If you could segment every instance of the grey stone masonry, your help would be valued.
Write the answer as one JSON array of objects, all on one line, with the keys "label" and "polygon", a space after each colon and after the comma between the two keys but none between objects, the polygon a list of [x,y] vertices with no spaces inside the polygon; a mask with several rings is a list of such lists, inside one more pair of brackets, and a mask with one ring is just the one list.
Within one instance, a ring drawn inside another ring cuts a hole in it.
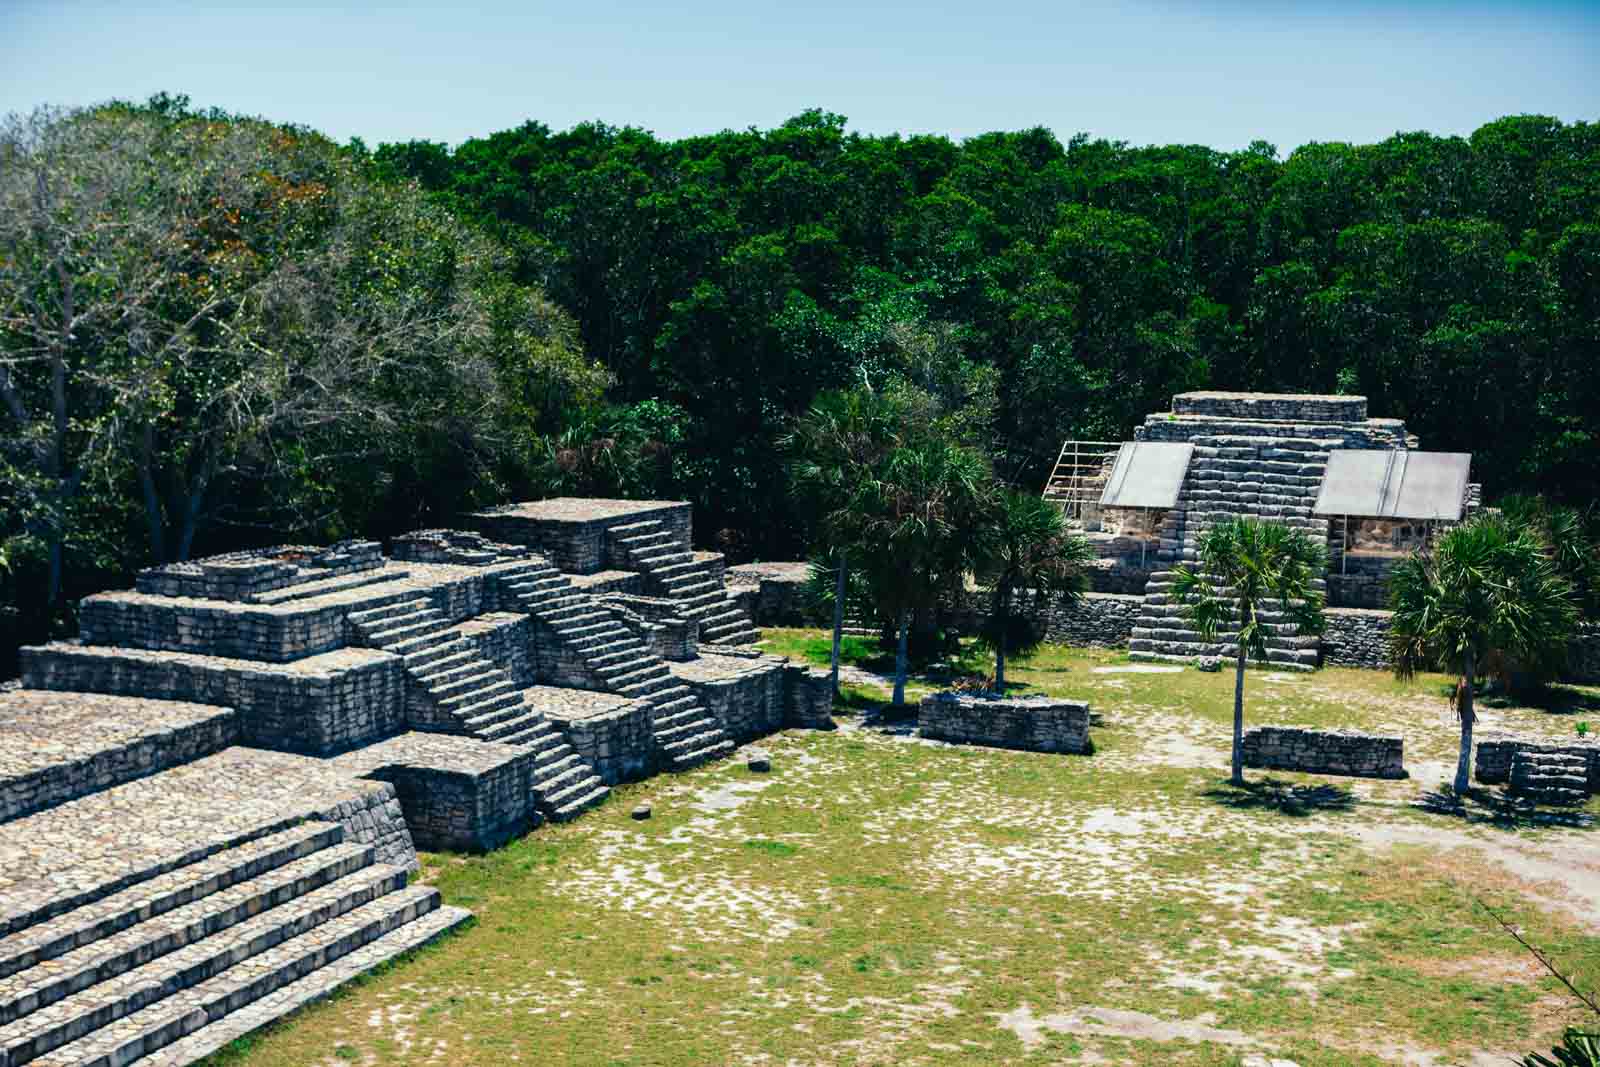
[{"label": "grey stone masonry", "polygon": [[607,593],[598,597],[598,601],[615,610],[616,614],[655,655],[665,660],[682,661],[694,658],[697,653],[699,621],[676,614],[680,607],[677,602],[662,598]]},{"label": "grey stone masonry", "polygon": [[1408,776],[1403,764],[1403,739],[1345,731],[1327,731],[1284,726],[1264,726],[1251,729],[1244,734],[1242,745],[1244,764],[1249,767],[1386,779],[1400,779]]},{"label": "grey stone masonry", "polygon": [[323,547],[286,545],[245,551],[148,568],[137,574],[136,587],[139,592],[168,597],[183,597],[254,602],[280,590],[306,585],[356,587],[364,582],[340,582],[336,580],[380,568],[384,562],[377,542],[346,541]]},{"label": "grey stone masonry", "polygon": [[688,685],[717,720],[726,734],[739,745],[784,728],[787,714],[784,686],[784,661],[770,657],[750,658],[708,654],[671,667],[674,677]]},{"label": "grey stone masonry", "polygon": [[1542,753],[1521,749],[1516,752],[1511,763],[1509,787],[1512,794],[1540,804],[1571,806],[1582,805],[1590,792],[1587,771],[1587,762],[1583,755],[1560,753]]},{"label": "grey stone masonry", "polygon": [[496,848],[542,822],[530,784],[536,751],[525,747],[482,742],[457,736],[413,732],[398,736],[335,759],[332,763],[356,776],[394,784],[405,820],[417,847],[432,850],[482,851]]},{"label": "grey stone masonry", "polygon": [[1271,394],[1212,391],[1201,391],[1178,394],[1173,397],[1172,410],[1174,414],[1287,422],[1358,422],[1367,420],[1367,398],[1363,396],[1300,394]]},{"label": "grey stone masonry", "polygon": [[1520,753],[1571,758],[1581,761],[1585,767],[1586,787],[1589,793],[1600,794],[1600,738],[1567,741],[1539,740],[1490,734],[1481,738],[1475,747],[1474,776],[1477,781],[1487,784],[1501,784],[1511,781],[1513,764]]},{"label": "grey stone masonry", "polygon": [[832,717],[834,693],[831,672],[802,664],[784,661],[785,714],[785,726],[798,728],[831,730],[837,726]]},{"label": "grey stone masonry", "polygon": [[237,717],[231,709],[124,697],[23,690],[0,691],[0,823],[207,756],[236,742]]},{"label": "grey stone masonry", "polygon": [[644,576],[646,589],[653,595],[677,602],[679,615],[698,621],[700,643],[716,645],[750,644],[759,638],[752,620],[729,594],[724,583],[724,559],[720,553],[692,552],[674,529],[654,517],[614,527],[608,531],[611,557],[635,568]]},{"label": "grey stone masonry", "polygon": [[657,756],[650,702],[606,693],[537,685],[524,692],[526,702],[540,711],[560,730],[566,741],[594,770],[607,785],[643,779],[656,770]]},{"label": "grey stone masonry", "polygon": [[243,743],[315,755],[330,755],[386,737],[405,727],[406,683],[401,660],[390,654],[362,649],[342,649],[282,665],[191,653],[114,648],[60,642],[20,651],[24,685],[34,689],[133,696],[231,707],[237,711],[239,738]]},{"label": "grey stone masonry", "polygon": [[690,544],[692,528],[692,508],[687,502],[557,498],[540,501],[524,502],[471,514],[467,517],[472,526],[496,540],[535,548],[566,573],[582,575],[608,569],[634,569],[610,557],[607,533],[613,527],[647,519],[659,521],[685,548]]},{"label": "grey stone masonry", "polygon": [[761,627],[831,626],[827,612],[806,603],[804,591],[811,565],[803,561],[781,561],[734,565],[724,569],[725,582],[736,603]]},{"label": "grey stone masonry", "polygon": [[1089,736],[1090,708],[1086,703],[1039,696],[1027,697],[1004,697],[946,691],[925,696],[919,705],[918,728],[923,737],[959,743],[1050,753],[1088,753],[1094,750]]},{"label": "grey stone masonry", "polygon": [[1390,645],[1391,612],[1356,608],[1327,608],[1324,614],[1326,627],[1322,637],[1323,664],[1381,670],[1389,670],[1393,663]]}]

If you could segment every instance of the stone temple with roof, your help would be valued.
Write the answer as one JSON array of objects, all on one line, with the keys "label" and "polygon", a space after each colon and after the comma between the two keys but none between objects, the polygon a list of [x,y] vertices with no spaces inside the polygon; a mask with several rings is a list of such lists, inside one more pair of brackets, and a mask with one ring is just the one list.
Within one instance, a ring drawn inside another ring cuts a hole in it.
[{"label": "stone temple with roof", "polygon": [[395,539],[386,556],[374,542],[278,547],[153,568],[139,574],[135,589],[87,597],[80,606],[80,638],[23,650],[21,688],[0,690],[0,1066],[191,1062],[465,920],[430,887],[411,883],[420,849],[484,850],[549,821],[570,820],[604,799],[614,784],[727,756],[737,745],[786,727],[830,727],[833,696],[827,674],[755,651],[752,618],[725,586],[722,556],[691,550],[691,513],[687,503],[556,499],[471,514],[467,530],[420,531]]}]

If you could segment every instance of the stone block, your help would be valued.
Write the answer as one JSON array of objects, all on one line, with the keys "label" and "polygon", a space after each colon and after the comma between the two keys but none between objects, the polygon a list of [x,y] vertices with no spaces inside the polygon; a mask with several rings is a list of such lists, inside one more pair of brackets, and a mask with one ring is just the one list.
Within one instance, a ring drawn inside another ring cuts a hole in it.
[{"label": "stone block", "polygon": [[1039,752],[1088,754],[1094,749],[1089,736],[1090,709],[1088,703],[1045,697],[1006,697],[946,691],[922,698],[918,711],[918,730],[923,737],[954,742]]}]

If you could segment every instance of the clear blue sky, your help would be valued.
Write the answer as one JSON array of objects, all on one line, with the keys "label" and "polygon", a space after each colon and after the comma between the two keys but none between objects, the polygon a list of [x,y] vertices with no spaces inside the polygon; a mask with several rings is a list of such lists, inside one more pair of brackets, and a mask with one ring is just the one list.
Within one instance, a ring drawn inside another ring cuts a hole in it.
[{"label": "clear blue sky", "polygon": [[963,137],[990,130],[1046,125],[1064,139],[1078,130],[1140,144],[1182,142],[1232,149],[1263,137],[1286,151],[1309,140],[1376,141],[1400,129],[1462,134],[1499,115],[1534,111],[1568,120],[1600,120],[1600,2],[1297,2],[1121,3],[966,1],[953,5],[820,0],[691,2],[413,4],[201,3],[0,0],[0,114],[49,103],[84,104],[111,98],[142,99],[158,90],[189,94],[196,103],[313,126],[339,139],[459,141],[536,119],[558,129],[589,119],[648,128],[665,137],[777,123],[811,106],[843,113],[860,132],[936,132]]}]

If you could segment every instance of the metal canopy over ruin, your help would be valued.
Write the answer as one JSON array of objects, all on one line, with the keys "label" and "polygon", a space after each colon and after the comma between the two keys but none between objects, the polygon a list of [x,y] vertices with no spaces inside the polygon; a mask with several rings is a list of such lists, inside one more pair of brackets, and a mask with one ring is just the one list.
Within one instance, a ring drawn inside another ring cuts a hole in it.
[{"label": "metal canopy over ruin", "polygon": [[1193,452],[1193,444],[1139,441],[1123,443],[1101,497],[1102,507],[1135,508],[1169,508],[1175,505]]},{"label": "metal canopy over ruin", "polygon": [[1467,489],[1471,455],[1467,453],[1445,453],[1402,450],[1332,450],[1313,513],[1322,516],[1349,516],[1458,521],[1462,516]]}]

